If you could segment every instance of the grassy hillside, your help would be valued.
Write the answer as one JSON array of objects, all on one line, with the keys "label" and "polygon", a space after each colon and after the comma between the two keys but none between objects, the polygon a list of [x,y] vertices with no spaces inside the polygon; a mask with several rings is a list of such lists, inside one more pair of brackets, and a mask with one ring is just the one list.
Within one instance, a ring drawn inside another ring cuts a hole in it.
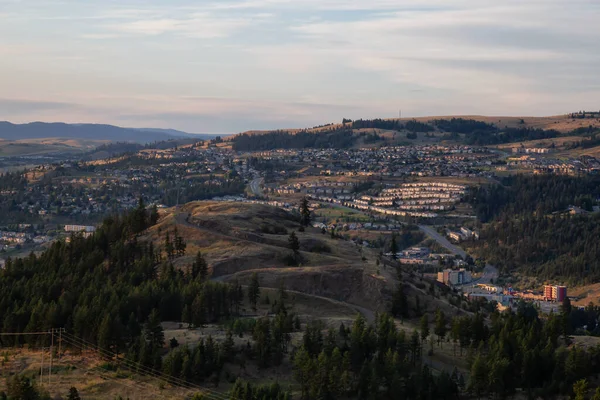
[{"label": "grassy hillside", "polygon": [[104,140],[52,138],[45,138],[43,139],[0,140],[0,157],[7,157],[54,154],[58,153],[65,154],[82,154],[108,142]]},{"label": "grassy hillside", "polygon": [[462,143],[480,145],[492,145],[531,139],[555,138],[578,129],[596,128],[600,127],[600,118],[573,118],[568,115],[541,117],[518,117],[465,115],[467,116],[434,116],[413,118],[364,120],[348,121],[343,124],[330,124],[317,127],[301,129],[284,129],[276,131],[250,131],[228,138],[234,149],[243,150],[266,150],[276,148],[297,148],[330,147],[341,148],[370,146],[423,144],[438,143]]},{"label": "grassy hillside", "polygon": [[[357,246],[352,242],[334,238],[318,229],[309,227],[302,233],[297,217],[289,212],[270,206],[254,204],[204,201],[190,203],[178,208],[166,210],[157,225],[149,229],[144,239],[152,240],[157,248],[163,246],[166,233],[177,230],[187,243],[186,255],[174,260],[175,267],[185,270],[192,264],[196,252],[200,250],[207,261],[213,280],[229,282],[238,279],[240,283],[248,282],[253,272],[257,272],[262,286],[276,288],[282,285],[291,290],[344,302],[366,310],[370,313],[387,311],[392,294],[398,283],[396,268],[378,261],[380,250]],[[423,297],[419,300],[422,311],[429,310],[433,312],[440,306],[450,314],[461,313],[442,298],[433,298],[425,291],[429,285],[417,277],[407,275],[404,280],[409,294],[409,300],[413,305],[417,302],[416,297]],[[292,252],[289,247],[288,238],[293,231],[299,238],[301,260],[298,266],[291,266],[287,261]]]}]

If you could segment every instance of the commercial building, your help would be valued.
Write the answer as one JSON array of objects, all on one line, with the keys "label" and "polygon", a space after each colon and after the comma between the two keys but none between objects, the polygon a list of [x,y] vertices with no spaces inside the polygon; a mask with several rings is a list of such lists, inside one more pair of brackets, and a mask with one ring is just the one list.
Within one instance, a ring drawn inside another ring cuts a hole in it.
[{"label": "commercial building", "polygon": [[94,226],[74,225],[65,225],[64,228],[65,232],[89,232],[87,233],[95,232],[96,228]]},{"label": "commercial building", "polygon": [[437,281],[449,286],[460,285],[468,283],[472,281],[471,273],[465,269],[455,270],[447,269],[438,273]]},{"label": "commercial building", "polygon": [[553,301],[560,302],[564,301],[567,297],[567,286],[549,285],[544,285],[544,299],[547,301]]}]

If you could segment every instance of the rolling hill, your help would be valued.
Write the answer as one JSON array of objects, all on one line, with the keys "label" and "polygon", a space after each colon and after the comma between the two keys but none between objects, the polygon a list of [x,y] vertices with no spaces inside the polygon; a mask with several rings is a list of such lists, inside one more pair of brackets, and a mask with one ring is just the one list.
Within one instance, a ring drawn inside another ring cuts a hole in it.
[{"label": "rolling hill", "polygon": [[213,138],[216,135],[198,134],[190,134],[185,132],[168,129],[140,128],[125,128],[111,125],[95,124],[82,124],[48,123],[36,122],[25,124],[14,124],[5,121],[0,123],[0,139],[9,140],[39,139],[56,138],[113,141],[146,143],[184,137],[192,137],[204,140]]}]

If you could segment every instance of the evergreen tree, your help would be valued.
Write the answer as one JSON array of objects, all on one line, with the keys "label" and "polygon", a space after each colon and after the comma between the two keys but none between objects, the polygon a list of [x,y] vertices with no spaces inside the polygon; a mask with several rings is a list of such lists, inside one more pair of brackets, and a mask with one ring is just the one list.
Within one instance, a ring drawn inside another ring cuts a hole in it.
[{"label": "evergreen tree", "polygon": [[30,379],[22,375],[14,375],[13,377],[8,379],[6,384],[7,386],[7,394],[9,399],[30,400],[38,400],[40,396],[36,388],[32,383]]},{"label": "evergreen tree", "polygon": [[111,342],[112,338],[111,334],[112,334],[111,318],[109,314],[106,314],[103,319],[98,330],[98,336],[97,341],[99,349],[105,349],[110,350]]},{"label": "evergreen tree", "polygon": [[150,218],[150,224],[155,226],[159,219],[159,215],[157,206],[155,205],[153,205],[151,209]]},{"label": "evergreen tree", "polygon": [[232,332],[231,330],[227,330],[226,338],[224,342],[223,343],[223,353],[224,359],[229,362],[232,358],[234,354],[234,345],[235,345]]},{"label": "evergreen tree", "polygon": [[69,389],[69,393],[67,397],[67,400],[81,400],[81,398],[79,394],[77,389],[74,387],[72,387]]},{"label": "evergreen tree", "polygon": [[399,283],[396,290],[393,295],[392,303],[392,307],[391,311],[393,316],[404,318],[408,318],[408,300],[406,295],[404,291],[404,287],[402,283]]},{"label": "evergreen tree", "polygon": [[390,249],[391,255],[394,260],[397,260],[397,254],[399,250],[397,242],[397,238],[395,233],[392,233]]},{"label": "evergreen tree", "polygon": [[175,249],[174,251],[174,246],[171,240],[169,231],[166,233],[165,242],[165,250],[167,257],[168,261],[174,259]]},{"label": "evergreen tree", "polygon": [[586,379],[581,379],[574,383],[573,387],[574,399],[575,400],[586,400],[586,395],[588,388],[588,383]]},{"label": "evergreen tree", "polygon": [[298,238],[296,234],[292,231],[290,235],[289,234],[288,243],[290,248],[293,252],[294,260],[298,261],[300,254],[299,252],[300,248],[300,243]]},{"label": "evergreen tree", "polygon": [[248,288],[248,298],[254,310],[256,310],[256,306],[260,295],[260,288],[259,283],[258,276],[256,272],[253,272],[250,284]]},{"label": "evergreen tree", "polygon": [[418,332],[415,329],[412,333],[410,340],[410,349],[412,357],[412,364],[415,365],[417,361],[420,354],[420,349],[421,349]]},{"label": "evergreen tree", "polygon": [[484,393],[485,393],[488,386],[487,383],[487,368],[484,360],[478,353],[471,367],[471,374],[468,385],[467,389],[476,396],[479,397]]},{"label": "evergreen tree", "polygon": [[439,309],[436,312],[434,329],[434,333],[438,338],[438,346],[444,340],[447,332],[446,323],[445,317],[443,312]]},{"label": "evergreen tree", "polygon": [[199,276],[201,282],[205,282],[208,276],[208,266],[206,261],[201,252],[202,251],[198,251],[194,262],[192,265],[192,278],[194,279]]},{"label": "evergreen tree", "polygon": [[311,212],[309,208],[308,198],[304,197],[303,198],[300,206],[301,222],[302,226],[309,226],[311,222]]},{"label": "evergreen tree", "polygon": [[425,342],[430,333],[429,330],[429,322],[427,314],[423,315],[420,321],[421,338],[422,342]]},{"label": "evergreen tree", "polygon": [[164,336],[164,332],[162,327],[159,313],[157,309],[154,309],[151,313],[145,326],[144,327],[144,332],[145,338],[149,345],[152,350],[159,349],[163,347],[165,342]]},{"label": "evergreen tree", "polygon": [[181,257],[185,255],[185,253],[187,245],[183,237],[178,234],[178,230],[176,226],[175,228],[174,233],[174,250],[177,257]]}]

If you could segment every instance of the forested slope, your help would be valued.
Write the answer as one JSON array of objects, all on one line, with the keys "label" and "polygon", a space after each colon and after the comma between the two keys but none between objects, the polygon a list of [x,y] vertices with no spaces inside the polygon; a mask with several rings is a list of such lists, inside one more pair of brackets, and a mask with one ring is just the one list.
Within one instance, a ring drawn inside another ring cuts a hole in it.
[{"label": "forested slope", "polygon": [[[600,281],[600,215],[591,211],[600,197],[600,177],[595,176],[575,177],[551,176],[515,176],[503,180],[501,185],[484,186],[472,190],[469,200],[481,221],[486,222],[481,233],[482,241],[467,244],[479,254],[506,271],[515,270],[543,279],[558,279],[571,283],[587,283]],[[584,210],[584,214],[572,215],[566,210],[570,206],[576,206]]]}]

